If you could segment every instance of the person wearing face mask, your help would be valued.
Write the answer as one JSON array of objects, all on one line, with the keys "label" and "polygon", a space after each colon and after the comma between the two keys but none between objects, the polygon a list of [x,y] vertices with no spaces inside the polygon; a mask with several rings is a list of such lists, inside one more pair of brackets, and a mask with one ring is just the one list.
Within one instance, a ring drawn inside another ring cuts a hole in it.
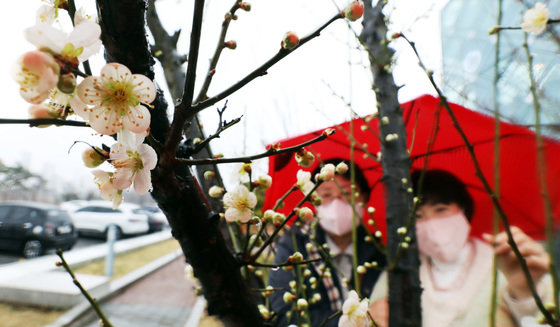
[{"label": "person wearing face mask", "polygon": [[[507,242],[506,233],[501,233],[496,236],[484,235],[485,240],[496,245],[495,250],[487,243],[479,239],[470,237],[470,222],[474,209],[473,201],[465,185],[451,173],[441,170],[426,171],[420,193],[417,188],[421,171],[417,171],[412,174],[412,181],[415,188],[415,194],[420,194],[421,203],[416,212],[416,233],[421,262],[420,269],[420,279],[423,290],[421,301],[423,325],[433,327],[448,327],[487,326],[490,318],[493,254],[497,255],[500,272],[498,282],[500,290],[496,317],[497,325],[501,327],[518,326],[534,326],[538,310],[529,290],[520,266]],[[552,298],[549,276],[546,275],[549,265],[549,257],[542,245],[533,240],[518,228],[513,226],[512,230],[515,240],[527,262],[531,273],[538,286],[539,293],[546,299]],[[370,312],[380,327],[387,326],[388,309],[387,302],[387,276],[384,272],[373,292]]]},{"label": "person wearing face mask", "polygon": [[[311,326],[318,326],[330,316],[340,310],[349,290],[355,289],[356,282],[353,276],[353,258],[352,229],[354,212],[358,215],[357,219],[360,224],[357,229],[357,259],[358,265],[375,262],[380,268],[385,265],[384,255],[379,252],[372,243],[367,243],[364,239],[368,234],[361,222],[365,204],[369,198],[369,186],[360,168],[355,166],[356,191],[360,194],[353,208],[349,201],[351,189],[350,170],[343,174],[336,174],[333,180],[324,182],[317,188],[317,193],[322,199],[321,205],[316,206],[318,223],[306,223],[299,227],[293,226],[291,230],[283,235],[279,240],[274,263],[285,263],[289,257],[298,250],[306,258],[322,259],[302,268],[305,281],[305,296],[307,300]],[[272,310],[277,316],[276,326],[285,326],[292,324],[309,323],[304,319],[298,320],[293,301],[286,301],[285,292],[292,290],[289,283],[295,279],[292,271],[279,269],[270,271],[269,285],[278,290],[270,296]],[[359,275],[360,293],[368,298],[379,275],[378,269],[367,269],[365,273]],[[330,327],[338,326],[338,316],[324,325]],[[323,163],[336,165],[343,160],[334,158]],[[319,166],[312,176],[319,172]],[[322,248],[325,244],[329,248]],[[321,268],[322,263],[326,269]],[[295,302],[301,296],[297,296]]]}]

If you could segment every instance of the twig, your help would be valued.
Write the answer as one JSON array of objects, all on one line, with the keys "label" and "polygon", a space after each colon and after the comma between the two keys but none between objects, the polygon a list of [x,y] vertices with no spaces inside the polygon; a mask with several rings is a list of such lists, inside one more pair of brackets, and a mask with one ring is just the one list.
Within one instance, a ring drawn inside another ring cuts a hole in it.
[{"label": "twig", "polygon": [[324,320],[319,326],[320,327],[324,327],[330,321],[342,315],[342,311],[339,310]]},{"label": "twig", "polygon": [[550,313],[546,309],[536,289],[534,281],[530,273],[526,262],[519,250],[513,238],[509,222],[505,213],[495,194],[483,174],[473,148],[452,110],[445,96],[433,78],[433,74],[426,70],[413,42],[409,41],[405,36],[401,34],[413,50],[419,61],[420,66],[424,69],[429,80],[439,97],[452,121],[455,128],[460,135],[467,149],[472,161],[478,178],[481,182],[485,190],[489,196],[502,221],[508,239],[508,243],[511,247],[522,269],[527,280],[527,284],[530,289],[537,306],[548,322],[552,324],[555,320]]},{"label": "twig", "polygon": [[77,279],[72,270],[64,258],[62,250],[58,249],[56,253],[62,261],[57,263],[58,266],[62,266],[70,275],[74,284],[76,285],[95,311],[103,323],[103,327],[113,327],[113,326],[101,309],[96,299],[91,296],[88,292],[81,284]]},{"label": "twig", "polygon": [[195,103],[197,103],[205,99],[210,85],[213,77],[216,71],[216,69],[221,53],[225,46],[225,39],[231,20],[235,13],[240,7],[240,1],[236,0],[234,4],[228,12],[231,18],[224,18],[221,30],[216,49],[210,63],[206,77],[202,85],[200,92],[196,98]]},{"label": "twig", "polygon": [[[554,218],[552,212],[552,208],[548,191],[548,185],[546,175],[546,166],[544,145],[541,134],[540,123],[540,104],[537,93],[537,89],[533,71],[533,58],[531,54],[527,40],[527,33],[524,33],[524,40],[523,45],[527,58],[528,71],[530,83],[530,89],[532,97],[535,116],[535,125],[537,149],[537,169],[541,191],[541,195],[544,205],[546,221],[546,242],[548,253],[550,257],[550,273],[552,277],[554,294],[555,308],[555,312],[556,318],[560,318],[559,300],[557,295],[559,288],[556,267],[555,245],[554,238]],[[546,317],[551,326],[553,321]]]},{"label": "twig", "polygon": [[[520,26],[502,26],[498,25],[499,26],[495,26],[493,29],[497,30],[495,31],[497,32],[501,30],[520,30],[523,28]],[[560,23],[560,19],[549,19],[547,22],[547,24],[553,24]]]},{"label": "twig", "polygon": [[[494,68],[493,91],[493,101],[495,125],[494,148],[494,165],[493,169],[494,175],[494,190],[497,197],[500,197],[500,176],[499,172],[500,162],[500,149],[499,145],[500,131],[500,110],[498,98],[499,98],[499,90],[498,85],[501,75],[500,68],[499,70],[500,58],[501,34],[499,30],[498,30],[495,37],[496,42],[494,54]],[[496,327],[496,316],[498,301],[497,302],[498,290],[498,265],[497,256],[495,253],[492,268],[492,279],[491,302],[489,321],[491,327]],[[498,234],[499,230],[499,218],[497,213],[494,209],[493,216],[493,232],[494,236]],[[500,26],[502,22],[503,10],[503,0],[498,0],[498,8],[497,25]]]},{"label": "twig", "polygon": [[319,181],[315,185],[294,208],[286,218],[273,232],[268,239],[266,239],[259,249],[258,249],[256,253],[251,256],[251,260],[254,261],[259,257],[266,247],[272,243],[274,239],[287,223],[294,217],[296,212],[295,208],[299,208],[310,198],[313,193],[323,182]]},{"label": "twig", "polygon": [[323,258],[319,258],[315,259],[303,260],[299,262],[287,262],[275,264],[271,264],[254,262],[246,262],[246,264],[249,264],[253,266],[258,267],[276,268],[288,266],[294,266],[306,264],[321,261],[322,259]]},{"label": "twig", "polygon": [[43,125],[69,126],[82,127],[90,127],[90,125],[85,122],[70,120],[52,119],[48,118],[34,119],[14,119],[0,118],[0,124],[28,124],[32,127]]},{"label": "twig", "polygon": [[275,55],[259,67],[239,81],[227,89],[216,95],[192,106],[194,112],[191,114],[194,114],[214,104],[235,92],[256,78],[267,74],[267,70],[282,59],[290,54],[314,38],[320,35],[321,31],[338,19],[342,18],[342,14],[338,13],[337,14],[311,34],[301,39],[298,45],[294,49],[290,50],[282,49]]},{"label": "twig", "polygon": [[189,62],[187,69],[183,94],[181,101],[175,108],[173,121],[170,127],[168,137],[165,145],[166,155],[170,156],[174,154],[181,140],[183,131],[184,124],[192,118],[197,112],[192,113],[191,108],[195,82],[200,42],[203,17],[204,4],[204,0],[195,0],[189,52],[188,56]]},{"label": "twig", "polygon": [[329,135],[327,133],[323,133],[323,134],[313,139],[298,145],[278,150],[272,147],[262,153],[250,156],[231,158],[204,159],[176,159],[181,163],[189,165],[219,164],[226,163],[231,163],[240,162],[249,163],[254,160],[263,158],[284,153],[293,152],[297,151],[304,147],[326,139]]},{"label": "twig", "polygon": [[196,145],[195,150],[194,148],[193,153],[197,153],[207,146],[214,138],[219,138],[221,133],[227,129],[240,122],[242,117],[242,116],[232,120],[228,122],[222,119],[223,114],[227,107],[227,100],[223,108],[220,110],[218,107],[217,111],[219,115],[219,124],[216,132],[205,139],[200,143]]}]

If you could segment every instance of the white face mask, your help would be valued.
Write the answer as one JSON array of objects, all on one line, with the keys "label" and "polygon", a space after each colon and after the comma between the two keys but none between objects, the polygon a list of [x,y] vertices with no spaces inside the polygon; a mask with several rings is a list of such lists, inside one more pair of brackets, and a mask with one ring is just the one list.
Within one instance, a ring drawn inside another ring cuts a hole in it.
[{"label": "white face mask", "polygon": [[[339,236],[349,233],[352,229],[353,210],[351,205],[339,198],[336,198],[325,205],[321,205],[317,207],[317,214],[320,218],[319,222],[322,228],[329,233]],[[356,204],[355,207],[359,220],[363,214],[363,210],[362,205]]]},{"label": "white face mask", "polygon": [[470,230],[470,224],[462,212],[450,216],[425,220],[419,220],[416,224],[416,229],[419,251],[424,254],[439,261],[450,263],[456,261],[460,252],[466,243]]}]

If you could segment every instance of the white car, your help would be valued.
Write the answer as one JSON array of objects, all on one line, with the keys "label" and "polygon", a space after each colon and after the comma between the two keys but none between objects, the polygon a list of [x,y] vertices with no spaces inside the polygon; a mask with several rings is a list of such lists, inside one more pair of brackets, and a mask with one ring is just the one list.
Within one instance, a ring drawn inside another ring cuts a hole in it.
[{"label": "white car", "polygon": [[122,203],[117,209],[112,209],[110,202],[100,201],[90,201],[77,208],[71,212],[73,224],[80,234],[87,235],[102,235],[106,236],[110,225],[114,225],[116,228],[117,239],[124,235],[130,235],[147,233],[149,229],[148,220],[148,215],[139,213],[135,213],[132,211],[138,207],[135,205]]}]

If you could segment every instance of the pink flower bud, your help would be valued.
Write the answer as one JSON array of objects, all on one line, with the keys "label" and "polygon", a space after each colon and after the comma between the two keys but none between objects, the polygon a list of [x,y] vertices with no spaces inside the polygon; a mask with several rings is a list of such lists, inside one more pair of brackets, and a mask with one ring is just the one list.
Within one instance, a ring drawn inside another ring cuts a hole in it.
[{"label": "pink flower bud", "polygon": [[72,94],[76,88],[77,84],[75,76],[71,73],[66,73],[68,74],[61,75],[58,82],[57,86],[59,90],[63,92],[68,94]]},{"label": "pink flower bud", "polygon": [[251,10],[251,4],[246,2],[241,2],[239,5],[239,7],[243,10],[247,11],[247,12]]},{"label": "pink flower bud", "polygon": [[236,41],[232,40],[225,42],[225,47],[234,50],[232,49],[236,49],[237,45]]},{"label": "pink flower bud", "polygon": [[348,170],[349,169],[347,164],[344,162],[340,162],[336,167],[336,173],[341,174],[345,174]]},{"label": "pink flower bud", "polygon": [[306,207],[302,207],[297,210],[298,217],[306,222],[308,222],[312,220],[314,216],[313,212],[310,208]]},{"label": "pink flower bud", "polygon": [[224,189],[218,186],[211,186],[208,192],[210,197],[214,198],[218,198],[224,194]]},{"label": "pink flower bud", "polygon": [[100,165],[104,162],[109,158],[109,153],[106,152],[99,148],[88,148],[88,149],[84,151],[82,155],[82,159],[86,167],[90,168],[94,168]]},{"label": "pink flower bud", "polygon": [[325,166],[321,168],[320,175],[320,176],[323,181],[327,181],[333,179],[334,177],[336,168],[335,167],[333,164],[326,164]]},{"label": "pink flower bud", "polygon": [[351,21],[354,21],[362,17],[362,16],[364,12],[364,4],[359,1],[355,1],[351,3],[342,11],[341,15]]},{"label": "pink flower bud", "polygon": [[293,50],[299,43],[299,39],[295,32],[290,31],[285,34],[284,38],[281,43],[281,47],[284,49],[289,50]]}]

